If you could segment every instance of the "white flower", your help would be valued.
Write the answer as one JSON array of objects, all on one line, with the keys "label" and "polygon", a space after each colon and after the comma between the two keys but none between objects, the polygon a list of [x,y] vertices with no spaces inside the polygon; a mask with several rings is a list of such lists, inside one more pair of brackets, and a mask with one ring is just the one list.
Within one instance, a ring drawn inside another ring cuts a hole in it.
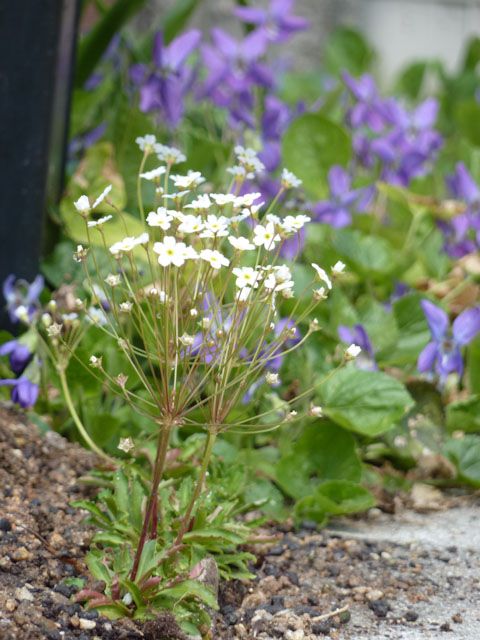
[{"label": "white flower", "polygon": [[254,236],[253,241],[256,246],[261,246],[263,245],[265,249],[269,251],[274,249],[276,243],[280,241],[280,236],[275,233],[275,227],[272,222],[268,222],[265,226],[258,224],[254,229]]},{"label": "white flower", "polygon": [[283,185],[286,189],[299,187],[303,182],[299,179],[291,172],[284,167],[281,177],[282,187]]},{"label": "white flower", "polygon": [[156,242],[153,247],[153,251],[158,254],[158,263],[162,266],[166,267],[172,264],[175,266],[179,267],[183,265],[187,259],[194,259],[197,255],[194,249],[186,245],[182,242],[177,242],[175,238],[171,236],[165,236],[162,242]]},{"label": "white flower", "polygon": [[198,315],[198,310],[194,308],[192,308],[189,313],[192,318],[196,318]]},{"label": "white flower", "polygon": [[268,372],[265,377],[267,383],[271,385],[278,385],[280,382],[279,378],[279,374],[277,373]]},{"label": "white flower", "polygon": [[123,302],[119,304],[119,308],[121,312],[125,313],[129,313],[131,310],[133,306],[133,303],[129,301],[125,302]]},{"label": "white flower", "polygon": [[230,262],[223,254],[216,250],[205,249],[200,252],[200,258],[206,261],[210,264],[213,269],[219,269],[223,266],[229,266]]},{"label": "white flower", "polygon": [[181,217],[179,216],[182,221],[178,228],[178,232],[189,234],[194,233],[198,233],[203,230],[204,225],[201,217],[189,214],[187,215],[181,214]]},{"label": "white flower", "polygon": [[331,270],[334,275],[338,275],[344,272],[346,266],[343,262],[339,261],[337,261],[331,268]]},{"label": "white flower", "polygon": [[236,286],[240,289],[247,287],[257,288],[258,284],[261,279],[261,274],[255,269],[251,267],[237,267],[232,270],[232,273],[237,276],[236,281]]},{"label": "white flower", "polygon": [[170,194],[164,194],[163,197],[164,199],[168,199],[172,200],[176,203],[180,203],[181,199],[185,196],[190,192],[189,190],[186,190],[182,191]]},{"label": "white flower", "polygon": [[312,263],[312,266],[315,270],[317,274],[318,278],[326,284],[328,289],[331,290],[332,288],[332,283],[328,275],[325,271],[325,270],[320,267],[316,263]]},{"label": "white flower", "polygon": [[179,150],[173,147],[169,147],[162,144],[158,143],[154,145],[154,149],[156,153],[159,160],[171,165],[180,163],[186,161],[186,156]]},{"label": "white flower", "polygon": [[[234,216],[230,217],[231,222],[239,222],[251,216],[253,211],[253,207],[251,208],[246,208],[242,209],[241,213]],[[259,207],[263,205],[263,203],[259,206]]]},{"label": "white flower", "polygon": [[221,237],[229,235],[228,234],[229,219],[223,216],[218,217],[210,213],[204,223],[204,231],[200,235],[201,238]]},{"label": "white flower", "polygon": [[200,172],[196,171],[189,170],[186,176],[184,175],[172,175],[171,178],[176,188],[187,189],[193,188],[198,186],[205,181],[205,179]]},{"label": "white flower", "polygon": [[235,296],[237,301],[241,303],[246,301],[251,293],[253,288],[249,287],[245,287],[236,292],[236,296]]},{"label": "white flower", "polygon": [[[132,438],[128,437],[124,438],[120,438],[119,443],[117,446],[118,449],[126,453],[128,453],[135,448],[134,442],[133,442]],[[126,594],[129,595],[131,594]]]},{"label": "white flower", "polygon": [[156,138],[153,134],[148,134],[142,137],[137,137],[135,141],[138,145],[141,151],[145,151],[149,152],[153,151],[156,144]]},{"label": "white flower", "polygon": [[243,181],[245,179],[252,179],[255,177],[253,173],[247,171],[245,167],[236,165],[226,169],[227,172],[234,176],[235,180],[239,181]]},{"label": "white flower", "polygon": [[113,215],[109,215],[102,217],[97,220],[88,221],[86,225],[90,228],[101,226],[111,219],[112,219]]},{"label": "white flower", "polygon": [[88,196],[84,195],[82,195],[78,200],[74,202],[74,205],[77,210],[80,214],[88,214],[91,209],[89,200]]},{"label": "white flower", "polygon": [[159,227],[165,231],[169,229],[173,218],[173,214],[176,214],[175,210],[169,210],[164,207],[158,207],[156,212],[152,211],[148,214],[146,221],[149,226],[154,227]]},{"label": "white flower", "polygon": [[357,358],[361,352],[362,351],[361,347],[355,344],[351,344],[345,351],[345,357],[347,360],[351,360]]},{"label": "white flower", "polygon": [[169,297],[166,293],[164,290],[158,292],[158,294],[159,300],[161,304],[165,304],[169,301]]},{"label": "white flower", "polygon": [[282,229],[287,233],[294,233],[300,231],[304,226],[307,223],[312,219],[308,216],[302,214],[295,216],[289,215],[284,218],[280,223]]},{"label": "white flower", "polygon": [[322,407],[318,405],[313,405],[313,403],[310,407],[309,412],[308,412],[311,417],[320,417],[324,416]]},{"label": "white flower", "polygon": [[241,237],[228,236],[228,241],[236,250],[241,251],[247,251],[255,249],[255,245],[250,242],[247,238],[240,236]]},{"label": "white flower", "polygon": [[89,360],[90,366],[92,366],[94,368],[102,368],[102,357],[98,357],[94,355],[92,355]]},{"label": "white flower", "polygon": [[232,204],[235,202],[236,198],[237,197],[233,194],[229,194],[213,193],[212,192],[211,197],[218,206],[224,206],[228,204]]},{"label": "white flower", "polygon": [[97,307],[91,306],[87,311],[87,315],[86,317],[88,321],[95,325],[104,326],[107,322],[107,318],[103,309]]},{"label": "white flower", "polygon": [[272,222],[273,224],[277,226],[281,226],[282,221],[280,217],[275,214],[269,213],[265,216],[265,218],[268,222]]},{"label": "white flower", "polygon": [[318,302],[327,299],[327,293],[325,287],[321,287],[313,291],[313,296],[314,300]]},{"label": "white flower", "polygon": [[100,195],[95,201],[92,206],[92,209],[95,209],[106,197],[110,192],[112,189],[112,185],[108,185]]},{"label": "white flower", "polygon": [[292,289],[294,284],[290,270],[286,265],[272,267],[274,268],[265,279],[264,283],[264,287],[271,292],[290,292],[284,297],[292,297],[293,293]]},{"label": "white flower", "polygon": [[292,275],[290,270],[287,265],[279,265],[273,267],[274,271],[275,277],[278,283],[282,283],[292,280]]},{"label": "white flower", "polygon": [[179,341],[185,346],[191,346],[194,344],[194,340],[195,340],[194,336],[184,333],[183,335],[179,337]]},{"label": "white flower", "polygon": [[120,275],[110,274],[105,278],[105,281],[109,286],[113,287],[117,286],[121,283],[121,279]]},{"label": "white flower", "polygon": [[292,410],[286,414],[285,419],[286,421],[290,421],[294,419],[295,419],[298,414],[298,412],[294,410]]},{"label": "white flower", "polygon": [[77,248],[73,255],[73,259],[77,262],[81,263],[85,260],[87,256],[88,250],[86,249],[81,245],[77,245]]},{"label": "white flower", "polygon": [[257,153],[253,149],[249,148],[245,148],[239,145],[237,145],[234,149],[238,162],[245,168],[247,172],[255,174],[259,173],[265,170],[265,166],[258,158]]},{"label": "white flower", "polygon": [[149,237],[148,233],[144,232],[140,236],[136,237],[127,237],[111,246],[109,250],[114,256],[118,256],[122,253],[127,253],[131,251],[136,247],[149,241]]},{"label": "white flower", "polygon": [[254,204],[255,200],[261,197],[261,193],[257,192],[253,192],[255,193],[250,193],[235,197],[233,204],[235,208],[250,207]]},{"label": "white flower", "polygon": [[208,194],[201,194],[194,200],[190,204],[186,205],[185,204],[185,208],[190,208],[196,211],[205,211],[209,209],[212,205],[212,203]]},{"label": "white flower", "polygon": [[140,177],[151,181],[165,174],[166,172],[166,167],[162,165],[157,168],[150,171],[146,172],[140,174]]}]

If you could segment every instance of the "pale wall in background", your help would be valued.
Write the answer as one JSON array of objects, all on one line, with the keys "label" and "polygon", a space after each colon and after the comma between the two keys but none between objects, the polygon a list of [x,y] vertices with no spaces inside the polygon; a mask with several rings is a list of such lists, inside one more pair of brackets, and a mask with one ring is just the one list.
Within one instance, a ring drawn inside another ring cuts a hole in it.
[{"label": "pale wall in background", "polygon": [[[339,24],[343,24],[359,28],[373,44],[378,53],[378,70],[383,81],[388,84],[394,74],[406,64],[417,59],[432,58],[441,59],[450,70],[454,69],[460,60],[465,40],[473,34],[480,35],[480,0],[296,0],[297,13],[309,19],[312,27],[310,31],[296,36],[290,46],[296,60],[295,66],[305,69],[317,67],[321,59],[322,45],[327,34]],[[204,0],[190,23],[207,31],[214,26],[219,26],[240,35],[239,22],[232,18],[231,12],[235,5],[234,0]],[[162,15],[176,0],[151,0],[149,7],[143,12],[142,21],[146,26],[159,22]],[[263,0],[254,0],[259,5],[264,4]]]}]

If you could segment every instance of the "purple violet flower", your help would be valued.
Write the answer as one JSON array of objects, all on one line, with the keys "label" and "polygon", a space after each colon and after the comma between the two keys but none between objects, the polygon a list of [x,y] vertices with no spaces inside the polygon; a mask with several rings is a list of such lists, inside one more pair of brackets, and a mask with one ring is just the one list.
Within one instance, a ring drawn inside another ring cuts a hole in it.
[{"label": "purple violet flower", "polygon": [[13,373],[18,375],[22,373],[31,359],[33,355],[27,346],[16,340],[10,340],[0,346],[0,356],[9,356],[10,367]]},{"label": "purple violet flower", "polygon": [[337,228],[348,226],[351,222],[352,218],[352,210],[359,212],[365,211],[373,198],[374,188],[351,189],[351,178],[347,171],[340,166],[334,166],[329,170],[328,179],[330,190],[330,200],[321,201],[314,205],[313,210],[313,219],[319,222],[325,223]]},{"label": "purple violet flower", "polygon": [[446,242],[445,248],[448,254],[455,259],[476,251],[480,248],[480,190],[467,169],[463,163],[458,163],[454,174],[446,179],[447,184],[451,193],[454,198],[464,201],[467,209],[448,222],[442,221],[439,226],[445,236]]},{"label": "purple violet flower", "polygon": [[362,351],[360,355],[356,360],[356,365],[360,368],[366,370],[377,370],[378,368],[376,363],[374,350],[367,332],[362,324],[357,324],[352,327],[341,325],[338,328],[338,334],[341,340],[347,345],[354,344],[361,347]]},{"label": "purple violet flower", "polygon": [[428,343],[419,356],[417,366],[420,372],[435,372],[443,382],[449,374],[455,372],[461,377],[463,373],[463,363],[461,348],[470,343],[480,331],[480,307],[464,310],[454,321],[450,330],[449,316],[439,307],[428,300],[422,300],[421,304],[433,339]]},{"label": "purple violet flower", "polygon": [[254,126],[255,120],[252,112],[254,105],[252,90],[253,86],[261,86],[270,89],[274,83],[273,75],[269,67],[259,61],[266,51],[268,43],[265,33],[260,30],[256,30],[246,36],[244,40],[238,42],[227,33],[218,27],[211,30],[213,44],[207,44],[202,47],[202,58],[208,74],[200,93],[201,98],[208,97],[219,107],[228,109],[234,122],[243,122],[250,126]]},{"label": "purple violet flower", "polygon": [[264,31],[269,41],[278,43],[284,42],[290,38],[293,33],[307,29],[309,25],[308,20],[292,14],[294,0],[270,0],[270,5],[267,10],[255,7],[238,7],[234,10],[234,14],[244,22],[249,24],[253,24],[257,26],[259,30]]},{"label": "purple violet flower", "polygon": [[3,284],[3,294],[6,301],[6,305],[9,315],[11,323],[17,323],[24,313],[28,316],[28,320],[32,321],[40,309],[40,303],[39,298],[44,286],[44,281],[43,276],[37,275],[33,282],[29,283],[22,279],[17,279],[15,275],[11,274],[5,280]]},{"label": "purple violet flower", "polygon": [[367,126],[374,131],[379,132],[384,128],[385,120],[383,110],[383,104],[372,76],[368,74],[356,79],[346,72],[341,75],[345,84],[356,101],[347,114],[347,121],[354,130],[361,126]]},{"label": "purple violet flower", "polygon": [[297,256],[301,254],[305,245],[306,239],[306,232],[304,227],[292,236],[284,240],[280,249],[279,255],[283,258],[287,260],[295,260]]},{"label": "purple violet flower", "polygon": [[12,387],[11,394],[11,400],[23,408],[31,408],[36,403],[39,393],[39,386],[35,383],[31,382],[28,378],[22,376],[16,379],[6,379],[0,380],[0,386],[8,386]]},{"label": "purple violet flower", "polygon": [[129,72],[135,84],[140,85],[140,109],[146,113],[156,109],[161,112],[170,126],[175,127],[179,122],[183,114],[183,98],[190,88],[196,71],[185,64],[188,57],[200,45],[201,33],[197,30],[191,30],[184,33],[172,41],[169,45],[165,45],[162,32],[157,33],[154,41],[153,54],[154,69],[150,70],[145,64],[134,65]]},{"label": "purple violet flower", "polygon": [[353,145],[358,162],[365,167],[372,170],[378,164],[381,179],[392,184],[407,186],[413,178],[424,175],[428,169],[442,143],[442,139],[438,132],[433,129],[438,113],[438,103],[433,97],[426,100],[410,112],[398,101],[392,98],[381,98],[371,75],[365,75],[357,79],[352,78],[348,73],[344,73],[343,78],[355,101],[347,113],[346,121],[353,131]]}]

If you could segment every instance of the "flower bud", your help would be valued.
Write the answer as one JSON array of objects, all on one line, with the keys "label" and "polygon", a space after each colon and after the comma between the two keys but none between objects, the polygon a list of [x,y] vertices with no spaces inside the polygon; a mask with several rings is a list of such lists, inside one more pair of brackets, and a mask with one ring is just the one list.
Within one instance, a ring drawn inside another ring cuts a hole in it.
[{"label": "flower bud", "polygon": [[92,368],[96,368],[101,369],[102,367],[102,357],[97,357],[93,355],[92,355],[89,360],[90,366],[92,366]]}]

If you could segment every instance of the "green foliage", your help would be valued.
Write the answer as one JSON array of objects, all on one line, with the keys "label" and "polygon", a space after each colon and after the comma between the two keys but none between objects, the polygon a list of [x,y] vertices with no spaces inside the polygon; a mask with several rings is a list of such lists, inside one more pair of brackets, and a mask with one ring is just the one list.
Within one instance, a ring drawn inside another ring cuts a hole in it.
[{"label": "green foliage", "polygon": [[455,121],[459,131],[472,145],[480,146],[480,133],[478,127],[478,122],[480,118],[480,105],[474,100],[460,101],[456,107],[455,116]]},{"label": "green foliage", "polygon": [[366,510],[375,505],[375,500],[370,492],[356,483],[344,480],[331,480],[325,482],[318,486],[313,494],[305,497],[298,501],[295,506],[295,517],[298,519],[307,519],[315,521],[322,525],[325,524],[330,516],[340,516]]},{"label": "green foliage", "polygon": [[302,180],[305,188],[312,197],[319,199],[327,195],[327,178],[330,167],[335,164],[346,165],[351,157],[351,142],[348,134],[342,127],[318,113],[303,114],[294,120],[285,134],[282,143],[283,164]]},{"label": "green foliage", "polygon": [[480,487],[480,437],[473,435],[468,435],[460,439],[452,439],[446,443],[444,451],[446,455],[456,466],[459,480],[464,482],[476,488]]},{"label": "green foliage", "polygon": [[348,480],[354,482],[359,482],[361,475],[361,466],[353,436],[340,427],[328,421],[322,420],[306,425],[301,436],[294,444],[286,449],[275,468],[277,481],[284,491],[292,497],[297,499],[308,496],[317,484],[326,480]]},{"label": "green foliage", "polygon": [[104,14],[90,32],[85,36],[80,44],[77,56],[77,65],[75,77],[75,82],[78,87],[82,87],[91,75],[114,36],[125,23],[145,5],[146,0],[116,0],[110,8],[106,10]]},{"label": "green foliage", "polygon": [[369,70],[375,58],[375,54],[370,45],[358,31],[345,27],[335,29],[335,31],[328,37],[325,47],[325,65],[329,72],[336,75],[346,70],[355,75],[359,75]]},{"label": "green foliage", "polygon": [[162,29],[164,34],[165,42],[170,43],[186,24],[191,16],[202,2],[202,0],[177,0],[167,13],[163,21]]},{"label": "green foliage", "polygon": [[319,390],[319,397],[325,413],[330,419],[347,429],[369,437],[377,436],[392,428],[397,421],[401,419],[413,403],[411,396],[400,382],[382,372],[360,370],[352,366],[334,372],[321,386]]},{"label": "green foliage", "polygon": [[363,234],[359,231],[342,229],[337,231],[333,237],[333,245],[342,259],[355,271],[364,278],[381,278],[392,274],[396,267],[395,260],[395,252],[389,242],[380,237]]},{"label": "green foliage", "polygon": [[447,426],[450,431],[476,432],[480,432],[480,395],[474,395],[467,399],[450,403],[447,407]]}]

